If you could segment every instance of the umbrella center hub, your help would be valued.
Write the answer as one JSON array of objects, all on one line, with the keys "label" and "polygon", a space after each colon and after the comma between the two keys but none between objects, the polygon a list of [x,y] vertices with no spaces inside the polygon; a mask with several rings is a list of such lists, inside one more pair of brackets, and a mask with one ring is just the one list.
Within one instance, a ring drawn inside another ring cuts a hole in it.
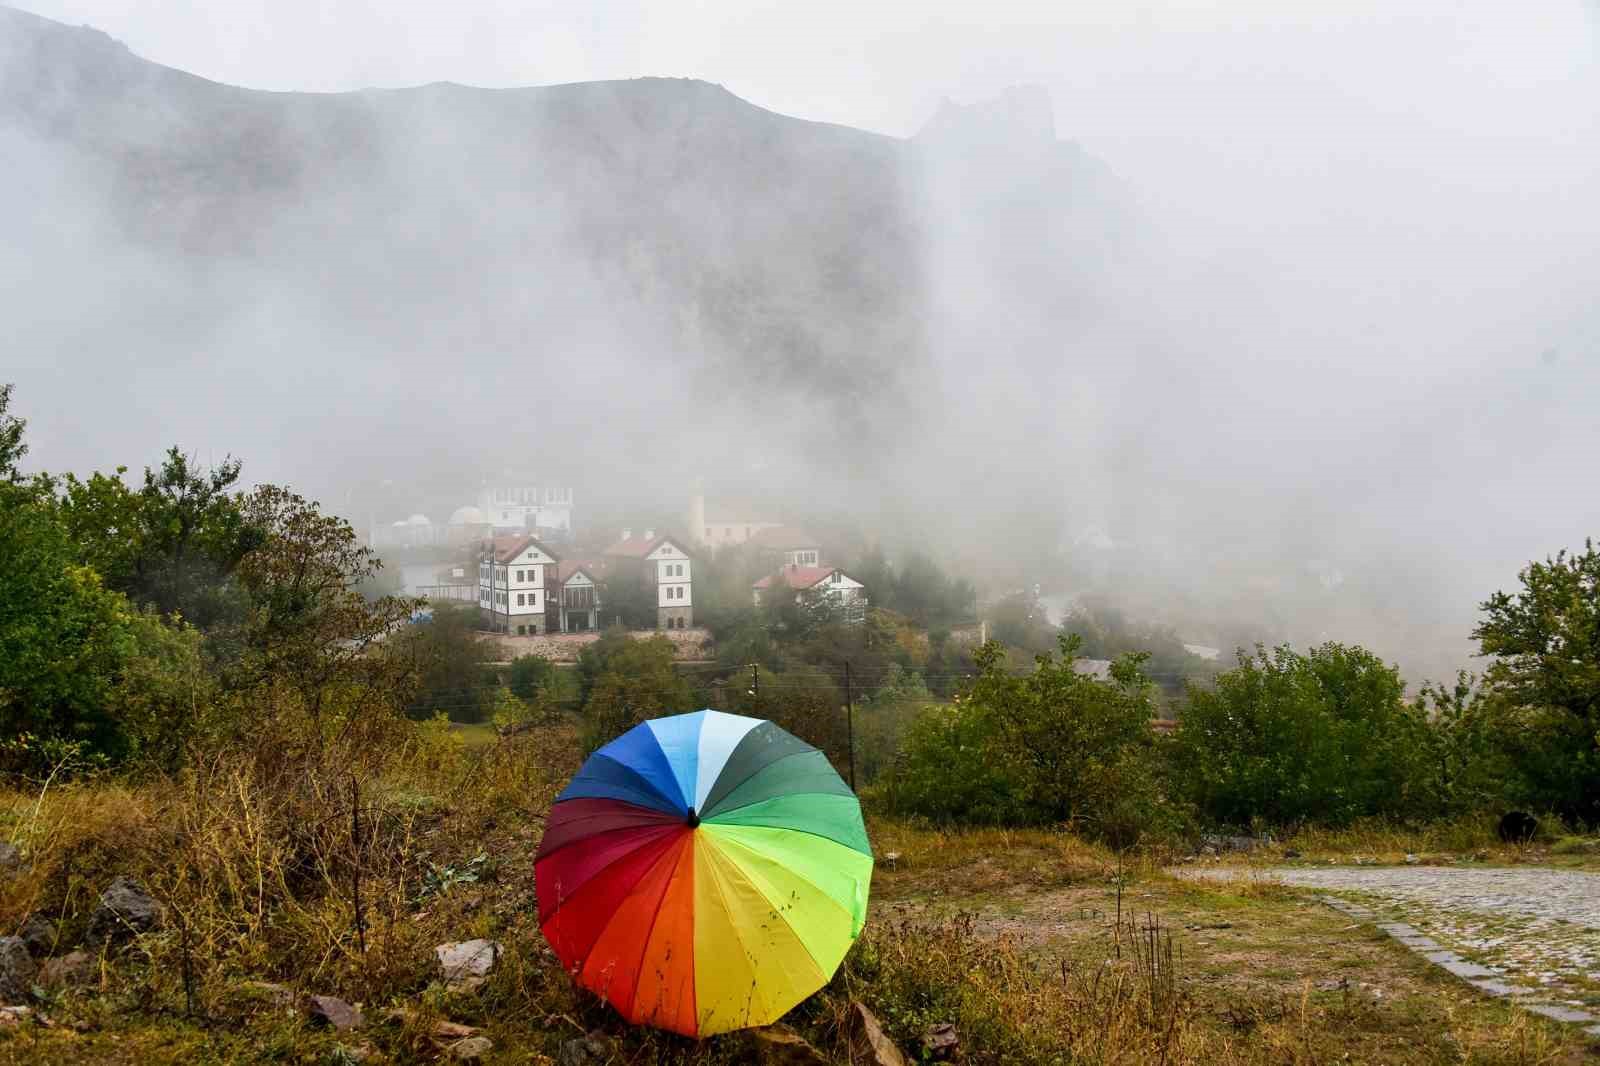
[{"label": "umbrella center hub", "polygon": [[690,807],[687,812],[686,823],[689,828],[696,828],[700,823],[700,819],[694,807]]}]

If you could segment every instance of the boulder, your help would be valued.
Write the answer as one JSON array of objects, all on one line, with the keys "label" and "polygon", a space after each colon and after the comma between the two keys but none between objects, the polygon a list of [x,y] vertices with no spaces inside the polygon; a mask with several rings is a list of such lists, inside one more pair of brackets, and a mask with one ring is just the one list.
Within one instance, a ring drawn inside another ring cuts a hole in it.
[{"label": "boulder", "polygon": [[853,1062],[862,1062],[872,1066],[909,1066],[908,1060],[884,1032],[880,1022],[868,1008],[858,1000],[852,1000],[850,1008],[851,1041],[851,1057]]},{"label": "boulder", "polygon": [[17,934],[24,942],[35,957],[47,956],[54,950],[58,931],[54,923],[37,914],[30,914],[23,922]]},{"label": "boulder", "polygon": [[91,914],[85,940],[86,944],[95,945],[112,943],[160,928],[164,920],[164,910],[161,904],[152,898],[138,882],[126,876],[117,876],[100,896],[99,904]]},{"label": "boulder", "polygon": [[470,1036],[455,1042],[448,1047],[448,1053],[451,1058],[461,1061],[472,1062],[479,1061],[488,1055],[493,1049],[493,1043],[489,1038],[481,1036]]},{"label": "boulder", "polygon": [[744,1031],[746,1053],[743,1060],[763,1066],[828,1066],[828,1059],[788,1025],[776,1024]]},{"label": "boulder", "polygon": [[597,1033],[590,1033],[584,1037],[566,1040],[561,1046],[556,1057],[557,1066],[600,1066],[610,1061],[616,1043],[609,1038]]},{"label": "boulder", "polygon": [[6,1006],[0,1008],[0,1030],[17,1028],[24,1022],[34,1017],[32,1008],[25,1006]]},{"label": "boulder", "polygon": [[19,936],[0,937],[0,1004],[19,1004],[27,999],[36,975],[36,964],[25,943]]},{"label": "boulder", "polygon": [[499,942],[486,939],[475,939],[470,941],[439,944],[434,949],[443,978],[448,986],[470,988],[482,983],[493,969],[503,949]]},{"label": "boulder", "polygon": [[923,1056],[925,1060],[938,1061],[951,1061],[959,1059],[961,1053],[959,1038],[956,1028],[953,1023],[938,1023],[929,1027],[922,1037]]},{"label": "boulder", "polygon": [[46,987],[61,986],[86,985],[94,983],[98,975],[99,967],[96,958],[79,949],[59,958],[46,959],[39,966],[37,973],[38,983]]},{"label": "boulder", "polygon": [[22,857],[20,852],[14,844],[8,841],[0,840],[0,876],[10,875],[19,872],[22,866]]},{"label": "boulder", "polygon": [[306,998],[306,1012],[309,1020],[314,1024],[327,1025],[338,1031],[348,1031],[360,1028],[365,1023],[361,1009],[338,998],[329,996],[311,995]]}]

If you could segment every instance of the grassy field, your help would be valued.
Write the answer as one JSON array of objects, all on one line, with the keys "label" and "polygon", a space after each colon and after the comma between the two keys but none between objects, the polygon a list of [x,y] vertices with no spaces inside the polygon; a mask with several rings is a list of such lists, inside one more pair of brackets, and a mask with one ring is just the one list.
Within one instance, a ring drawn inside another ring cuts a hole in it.
[{"label": "grassy field", "polygon": [[[543,943],[534,921],[533,860],[544,810],[577,761],[570,731],[556,726],[510,739],[424,729],[369,798],[382,857],[369,844],[365,951],[354,936],[354,913],[338,861],[306,880],[304,856],[279,844],[302,839],[293,824],[273,822],[276,797],[249,792],[241,774],[137,785],[104,783],[0,796],[0,835],[19,841],[30,859],[27,872],[0,883],[0,921],[13,930],[31,910],[57,917],[69,938],[81,929],[95,890],[116,872],[138,875],[180,920],[108,956],[89,987],[42,991],[33,1004],[50,1021],[0,1029],[0,1063],[416,1063],[440,1060],[449,1041],[435,1029],[441,1019],[478,1028],[495,1043],[489,1063],[553,1063],[564,1041],[595,1031],[612,1038],[612,1062],[751,1062],[751,1046],[739,1035],[698,1042],[624,1027],[604,1005],[574,989]],[[850,1061],[846,1020],[851,998],[865,1002],[911,1055],[930,1024],[954,1023],[969,1063],[1158,1063],[1164,1066],[1329,1062],[1530,1064],[1593,1061],[1582,1036],[1474,995],[1367,929],[1297,894],[1250,877],[1201,886],[1166,875],[1163,854],[1127,860],[1065,834],[1036,831],[944,832],[875,818],[868,826],[880,857],[867,929],[833,982],[786,1020],[834,1062]],[[434,943],[489,935],[507,948],[490,981],[472,992],[446,991],[430,968]],[[355,1034],[317,1029],[262,981],[361,1003],[371,1024]],[[335,827],[299,846],[313,857],[339,840]]]}]

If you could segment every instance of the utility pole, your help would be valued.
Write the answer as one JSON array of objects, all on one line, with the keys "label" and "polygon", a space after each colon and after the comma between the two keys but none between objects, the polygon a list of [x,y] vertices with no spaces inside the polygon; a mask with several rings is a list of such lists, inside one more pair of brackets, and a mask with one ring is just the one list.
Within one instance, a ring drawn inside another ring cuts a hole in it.
[{"label": "utility pole", "polygon": [[750,693],[754,699],[759,700],[759,667],[757,663],[752,663],[750,668],[752,673],[752,684]]},{"label": "utility pole", "polygon": [[856,786],[853,734],[853,699],[850,662],[846,660],[845,665],[845,679],[846,697],[848,761],[851,791],[855,792]]}]

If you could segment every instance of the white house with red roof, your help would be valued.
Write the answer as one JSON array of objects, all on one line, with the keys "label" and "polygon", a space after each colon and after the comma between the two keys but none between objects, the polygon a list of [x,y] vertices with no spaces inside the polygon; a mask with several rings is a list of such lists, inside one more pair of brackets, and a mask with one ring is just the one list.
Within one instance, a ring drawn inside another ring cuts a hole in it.
[{"label": "white house with red roof", "polygon": [[496,536],[485,542],[479,559],[478,598],[481,619],[490,631],[519,635],[536,635],[550,632],[554,624],[559,624],[558,596],[558,556],[533,536]]},{"label": "white house with red roof", "polygon": [[693,626],[693,597],[692,593],[693,559],[683,542],[647,529],[641,537],[634,537],[632,530],[625,529],[620,540],[603,553],[607,560],[612,562],[618,578],[626,580],[627,571],[632,570],[640,582],[655,589],[658,629],[685,629]]},{"label": "white house with red roof", "polygon": [[863,583],[839,568],[820,566],[786,566],[778,572],[761,579],[752,586],[753,603],[759,608],[765,601],[766,593],[776,585],[785,585],[795,591],[799,600],[808,605],[843,608],[851,618],[859,618],[868,604],[866,589]]}]

